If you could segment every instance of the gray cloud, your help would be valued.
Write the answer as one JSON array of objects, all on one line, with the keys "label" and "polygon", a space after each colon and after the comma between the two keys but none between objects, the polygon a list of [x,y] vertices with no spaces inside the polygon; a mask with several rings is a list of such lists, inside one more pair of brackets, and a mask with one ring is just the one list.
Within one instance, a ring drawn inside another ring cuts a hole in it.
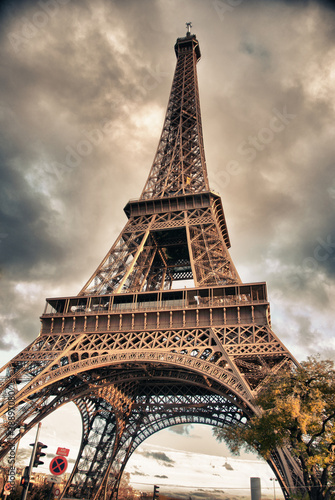
[{"label": "gray cloud", "polygon": [[172,467],[175,462],[174,460],[169,457],[166,453],[162,452],[143,451],[139,451],[138,453],[148,458],[153,458],[153,459],[158,461],[161,465],[163,465],[167,467]]},{"label": "gray cloud", "polygon": [[[315,351],[333,354],[322,347],[331,341],[335,267],[334,234],[335,183],[333,154],[334,112],[332,75],[334,71],[334,16],[332,2],[247,1],[223,13],[224,3],[188,0],[180,4],[177,0],[115,1],[56,1],[55,13],[47,13],[38,2],[2,2],[1,15],[0,166],[0,246],[2,351],[21,348],[36,337],[45,296],[77,294],[114,241],[126,220],[122,210],[128,199],[138,197],[146,179],[157,145],[175,65],[173,46],[176,38],[184,33],[184,21],[191,19],[200,42],[202,57],[198,67],[205,144],[210,183],[222,196],[232,243],[232,257],[244,281],[268,281],[274,330],[299,359]],[[232,169],[231,161],[238,162],[238,168]]]},{"label": "gray cloud", "polygon": [[133,475],[142,476],[146,477],[144,476],[148,476],[150,475],[139,471],[135,471],[131,473]]},{"label": "gray cloud", "polygon": [[191,430],[192,428],[193,430],[193,425],[191,424],[178,424],[168,428],[168,430],[171,432],[181,435],[189,435]]},{"label": "gray cloud", "polygon": [[227,468],[225,469],[228,470],[234,470],[234,469],[231,464],[230,465],[227,461],[224,465],[223,463],[223,467]]}]

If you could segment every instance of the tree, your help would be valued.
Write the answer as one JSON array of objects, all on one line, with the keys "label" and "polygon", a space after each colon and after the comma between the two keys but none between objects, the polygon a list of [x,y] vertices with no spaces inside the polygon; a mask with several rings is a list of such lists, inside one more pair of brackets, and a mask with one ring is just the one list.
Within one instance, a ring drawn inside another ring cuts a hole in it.
[{"label": "tree", "polygon": [[50,484],[43,484],[41,485],[34,485],[32,488],[30,496],[29,495],[30,500],[44,500],[48,498],[50,492],[51,486]]},{"label": "tree", "polygon": [[121,479],[118,492],[118,498],[121,500],[133,500],[135,497],[135,490],[131,487],[129,483],[130,481],[130,474],[126,472],[124,472]]},{"label": "tree", "polygon": [[287,446],[297,461],[301,468],[307,493],[310,500],[327,500],[334,497],[335,491],[335,370],[332,361],[311,357],[299,366],[278,374],[272,375],[256,398],[255,403],[260,409],[259,414],[254,416],[244,424],[238,426],[221,428],[215,428],[213,432],[217,439],[226,442],[232,453],[236,454],[244,447],[250,450],[256,450],[263,458],[268,459],[275,449]]}]

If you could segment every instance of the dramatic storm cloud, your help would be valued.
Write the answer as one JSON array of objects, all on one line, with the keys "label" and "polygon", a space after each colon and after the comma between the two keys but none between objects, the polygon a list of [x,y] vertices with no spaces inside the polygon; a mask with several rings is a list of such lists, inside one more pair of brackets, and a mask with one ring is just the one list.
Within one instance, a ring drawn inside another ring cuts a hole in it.
[{"label": "dramatic storm cloud", "polygon": [[113,243],[126,221],[122,210],[128,199],[139,197],[149,171],[159,138],[175,65],[173,46],[177,37],[185,35],[185,21],[192,21],[203,53],[198,69],[205,144],[210,184],[222,197],[232,244],[232,256],[243,281],[267,281],[271,303],[274,330],[299,360],[316,352],[334,359],[333,318],[335,267],[334,93],[335,53],[334,11],[331,2],[194,0],[112,0],[108,1],[42,0],[3,3],[1,10],[0,169],[0,237],[2,356],[3,363],[37,336],[45,297],[77,294]]}]

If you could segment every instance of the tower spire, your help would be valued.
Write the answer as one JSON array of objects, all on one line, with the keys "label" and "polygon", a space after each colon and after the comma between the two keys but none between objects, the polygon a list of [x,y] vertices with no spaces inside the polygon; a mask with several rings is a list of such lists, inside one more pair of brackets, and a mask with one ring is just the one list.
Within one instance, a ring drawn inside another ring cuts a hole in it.
[{"label": "tower spire", "polygon": [[241,283],[240,278],[228,252],[230,245],[221,199],[216,193],[211,192],[209,188],[203,142],[196,65],[201,56],[198,40],[195,35],[188,32],[185,37],[178,38],[174,47],[177,58],[176,68],[162,133],[152,167],[149,176],[139,200],[131,200],[124,209],[129,220],[119,237],[100,265],[82,289],[80,295],[134,292],[171,289],[175,281],[193,280],[195,286],[223,285]]},{"label": "tower spire", "polygon": [[158,147],[146,184],[141,195],[141,199],[158,198],[194,193],[198,193],[209,190],[208,180],[204,149],[199,96],[196,65],[201,55],[198,41],[195,35],[191,35],[190,30],[192,25],[189,21],[186,25],[188,30],[186,36],[176,40],[175,51],[177,58],[177,62],[163,128]]},{"label": "tower spire", "polygon": [[192,22],[186,22],[187,32],[187,34],[190,34],[191,33],[190,29],[192,26]]}]

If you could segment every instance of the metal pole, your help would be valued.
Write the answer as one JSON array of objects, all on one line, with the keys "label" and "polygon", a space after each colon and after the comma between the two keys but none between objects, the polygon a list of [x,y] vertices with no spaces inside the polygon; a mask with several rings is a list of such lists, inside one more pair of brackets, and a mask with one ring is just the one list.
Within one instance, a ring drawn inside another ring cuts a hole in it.
[{"label": "metal pole", "polygon": [[276,500],[276,495],[275,486],[275,482],[278,480],[275,478],[270,478],[270,481],[273,481],[274,495],[274,500]]},{"label": "metal pole", "polygon": [[53,482],[49,492],[48,497],[48,499],[46,500],[51,500],[52,493],[54,485],[54,484]]},{"label": "metal pole", "polygon": [[32,454],[31,455],[30,462],[28,470],[28,484],[23,486],[22,494],[21,496],[21,500],[26,500],[28,492],[29,483],[30,481],[30,477],[36,452],[39,434],[41,426],[41,421],[38,425],[36,434],[35,441]]}]

